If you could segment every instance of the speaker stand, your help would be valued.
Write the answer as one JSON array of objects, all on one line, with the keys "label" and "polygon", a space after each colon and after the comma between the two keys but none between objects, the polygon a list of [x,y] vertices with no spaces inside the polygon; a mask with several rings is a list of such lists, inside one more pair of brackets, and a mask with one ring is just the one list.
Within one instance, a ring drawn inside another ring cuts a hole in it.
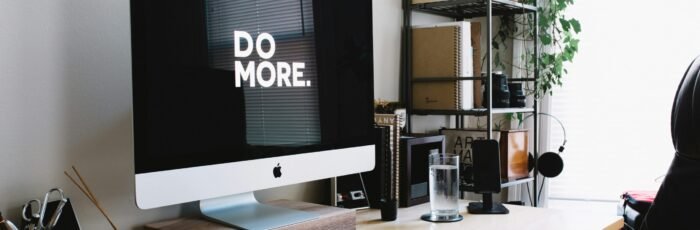
[{"label": "speaker stand", "polygon": [[470,214],[508,214],[509,210],[506,207],[499,203],[494,203],[493,200],[492,193],[483,193],[483,202],[473,202],[469,203],[467,209]]}]

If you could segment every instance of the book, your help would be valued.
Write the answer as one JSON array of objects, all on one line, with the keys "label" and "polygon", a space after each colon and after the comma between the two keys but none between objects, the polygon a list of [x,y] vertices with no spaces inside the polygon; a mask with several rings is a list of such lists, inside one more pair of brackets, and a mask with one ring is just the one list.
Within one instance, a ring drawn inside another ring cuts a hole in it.
[{"label": "book", "polygon": [[[414,26],[412,31],[413,39],[412,49],[413,65],[412,74],[414,79],[419,78],[474,77],[471,35],[471,23],[462,21],[418,26]],[[457,80],[453,81],[415,82],[412,86],[412,97],[414,109],[450,110],[462,110],[474,108],[474,88],[472,80]]]},{"label": "book", "polygon": [[391,126],[387,125],[375,125],[375,167],[372,171],[361,173],[362,174],[366,189],[370,208],[381,209],[381,200],[396,200],[395,194],[394,192],[396,188],[394,174],[395,166],[394,157],[391,151],[391,136],[390,134]]},{"label": "book", "polygon": [[395,114],[375,114],[374,118],[375,124],[380,127],[388,127],[388,140],[386,140],[388,144],[388,149],[390,152],[390,156],[385,158],[390,161],[384,163],[390,166],[384,168],[390,171],[384,174],[390,176],[383,181],[388,181],[391,185],[388,191],[384,191],[389,193],[388,199],[397,200],[399,196],[399,168],[398,166],[400,162],[400,139],[399,116]]},{"label": "book", "polygon": [[[473,71],[473,76],[480,76],[482,72],[481,45],[481,22],[471,22],[471,43],[472,49]],[[482,80],[476,80],[473,82],[474,96],[474,108],[483,108],[483,91]]]}]

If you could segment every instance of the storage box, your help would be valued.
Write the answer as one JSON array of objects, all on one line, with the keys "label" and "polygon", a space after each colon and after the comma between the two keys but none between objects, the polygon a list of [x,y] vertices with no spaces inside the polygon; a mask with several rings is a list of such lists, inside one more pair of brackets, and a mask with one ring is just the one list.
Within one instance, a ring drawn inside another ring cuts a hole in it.
[{"label": "storage box", "polygon": [[501,179],[512,180],[528,177],[529,176],[528,165],[528,130],[510,130],[506,131],[501,131],[500,139],[499,143],[500,145]]}]

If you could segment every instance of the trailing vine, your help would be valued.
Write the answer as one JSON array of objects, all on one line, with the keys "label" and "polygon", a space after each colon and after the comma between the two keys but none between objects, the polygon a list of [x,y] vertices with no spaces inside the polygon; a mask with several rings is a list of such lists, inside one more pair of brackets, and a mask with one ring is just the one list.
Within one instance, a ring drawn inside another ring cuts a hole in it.
[{"label": "trailing vine", "polygon": [[[525,71],[527,77],[534,77],[534,70],[535,60],[540,60],[537,63],[539,71],[539,79],[533,89],[528,87],[528,93],[533,94],[537,97],[542,97],[548,92],[551,96],[553,86],[562,86],[562,77],[568,73],[564,63],[571,63],[578,51],[579,40],[578,35],[581,31],[581,24],[577,19],[565,16],[565,12],[568,7],[574,4],[574,0],[524,0],[529,4],[534,4],[534,1],[538,1],[538,22],[535,26],[534,14],[524,14],[516,16],[500,16],[501,23],[493,39],[494,67],[505,69],[507,65],[512,66],[513,71],[520,70]],[[508,43],[511,39],[514,42],[523,41],[523,54],[520,58],[522,64],[516,66],[511,62],[502,58],[503,55],[508,48]],[[536,57],[532,47],[524,44],[534,40],[535,33],[533,27],[536,27],[539,33],[539,57]]]}]

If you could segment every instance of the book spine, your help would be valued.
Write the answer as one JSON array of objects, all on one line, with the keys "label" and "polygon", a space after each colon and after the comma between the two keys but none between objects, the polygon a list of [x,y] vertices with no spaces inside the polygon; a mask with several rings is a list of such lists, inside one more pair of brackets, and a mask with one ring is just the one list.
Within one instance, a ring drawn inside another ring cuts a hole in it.
[{"label": "book spine", "polygon": [[395,188],[394,194],[395,196],[391,198],[398,200],[400,189],[399,191],[400,186],[399,182],[400,178],[400,166],[399,168],[400,160],[400,154],[401,156],[400,147],[400,132],[398,120],[398,116],[396,116],[395,123],[393,126],[394,132],[393,130],[392,137],[395,140],[391,143],[393,143],[395,147],[394,156],[394,168],[393,168],[395,173],[394,176],[394,190]]},{"label": "book spine", "polygon": [[[462,77],[461,62],[462,64],[462,41],[462,32],[460,26],[454,26],[454,38],[453,40],[455,44],[454,54],[455,66],[454,71],[455,69],[454,76]],[[455,81],[455,104],[454,108],[458,110],[461,109],[462,100],[461,96],[462,94],[461,81]]]},{"label": "book spine", "polygon": [[[473,65],[472,49],[471,40],[471,24],[468,22],[462,22],[460,25],[461,30],[460,45],[460,58],[459,62],[460,69],[460,73],[462,77],[471,77],[475,76],[475,75],[472,69]],[[460,81],[461,93],[461,100],[460,109],[465,110],[474,108],[474,99],[473,95],[474,91],[473,89],[474,81]]]}]

